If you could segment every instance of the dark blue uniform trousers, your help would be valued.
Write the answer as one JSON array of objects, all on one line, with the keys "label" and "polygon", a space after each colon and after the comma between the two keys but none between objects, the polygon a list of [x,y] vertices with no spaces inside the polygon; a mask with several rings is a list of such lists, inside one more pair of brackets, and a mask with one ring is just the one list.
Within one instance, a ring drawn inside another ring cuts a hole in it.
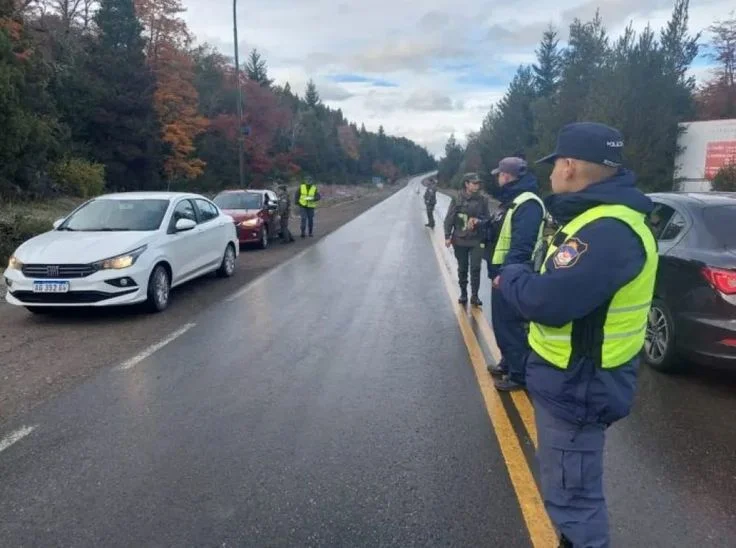
[{"label": "dark blue uniform trousers", "polygon": [[527,323],[505,299],[499,289],[493,288],[491,298],[492,324],[499,348],[503,357],[503,362],[511,381],[524,385],[526,384],[526,362],[530,352],[528,337]]},{"label": "dark blue uniform trousers", "polygon": [[311,236],[313,233],[315,208],[307,207],[301,207],[300,216],[301,217],[300,222],[301,235],[304,236],[306,233],[308,227],[308,232]]},{"label": "dark blue uniform trousers", "polygon": [[606,548],[610,547],[608,515],[603,489],[603,457],[606,426],[601,424],[577,425],[557,418],[535,400],[534,405],[538,439],[537,457],[539,465],[542,493],[546,509],[553,523],[561,533],[570,540],[575,548]]}]

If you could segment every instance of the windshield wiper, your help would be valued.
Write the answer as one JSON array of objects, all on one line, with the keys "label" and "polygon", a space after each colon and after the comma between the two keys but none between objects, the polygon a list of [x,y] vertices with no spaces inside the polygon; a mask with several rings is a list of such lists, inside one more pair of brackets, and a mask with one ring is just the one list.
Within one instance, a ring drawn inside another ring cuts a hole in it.
[{"label": "windshield wiper", "polygon": [[86,231],[105,232],[113,232],[130,231],[134,229],[126,228],[99,228],[97,229],[88,230]]},{"label": "windshield wiper", "polygon": [[60,231],[76,231],[75,229],[67,227],[61,227],[56,230]]}]

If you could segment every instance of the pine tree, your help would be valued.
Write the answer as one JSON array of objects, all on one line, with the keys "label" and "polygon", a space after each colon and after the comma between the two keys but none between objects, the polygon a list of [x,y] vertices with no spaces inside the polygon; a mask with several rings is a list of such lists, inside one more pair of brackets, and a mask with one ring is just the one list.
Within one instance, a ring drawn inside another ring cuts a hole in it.
[{"label": "pine tree", "polygon": [[551,97],[556,93],[561,75],[562,59],[558,47],[559,42],[556,31],[551,27],[545,31],[542,40],[536,52],[537,60],[537,64],[533,65],[534,77],[534,82],[537,93],[540,97]]},{"label": "pine tree", "polygon": [[268,78],[267,65],[266,61],[262,57],[255,47],[250,53],[245,66],[245,70],[247,77],[251,80],[256,82],[265,87],[269,87],[272,85],[273,81]]},{"label": "pine tree", "polygon": [[445,155],[440,161],[438,168],[438,179],[441,184],[448,184],[458,172],[464,157],[464,149],[457,141],[453,133],[451,134],[445,147]]},{"label": "pine tree", "polygon": [[50,157],[56,150],[59,131],[51,98],[48,92],[48,71],[39,54],[34,51],[20,15],[14,9],[13,4],[3,0],[0,4],[0,196],[16,196],[20,193],[40,194],[48,189],[46,174]]},{"label": "pine tree", "polygon": [[154,79],[146,64],[145,41],[142,36],[143,27],[137,18],[132,0],[102,0],[99,11],[94,15],[99,34],[91,51],[88,73],[96,107],[88,120],[86,132],[91,144],[91,153],[96,161],[105,164],[109,187],[117,190],[152,189],[158,188],[160,183],[160,152],[159,129],[153,105]]},{"label": "pine tree", "polygon": [[310,108],[314,108],[320,104],[321,100],[315,84],[311,78],[307,84],[305,95],[305,100],[307,104]]},{"label": "pine tree", "polygon": [[711,46],[715,52],[712,57],[717,64],[715,77],[707,83],[700,91],[698,95],[699,113],[702,119],[723,119],[736,117],[736,17],[726,20],[717,21],[709,29],[713,35]]}]

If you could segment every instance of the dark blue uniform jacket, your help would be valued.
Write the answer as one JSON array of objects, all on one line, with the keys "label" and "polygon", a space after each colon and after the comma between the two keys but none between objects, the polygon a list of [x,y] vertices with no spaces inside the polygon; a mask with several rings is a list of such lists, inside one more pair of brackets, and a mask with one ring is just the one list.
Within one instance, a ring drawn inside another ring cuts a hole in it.
[{"label": "dark blue uniform jacket", "polygon": [[[527,320],[559,328],[573,321],[573,356],[566,370],[557,369],[532,351],[527,366],[527,386],[533,398],[559,419],[579,424],[596,423],[610,424],[628,415],[633,403],[639,363],[638,357],[618,368],[605,370],[599,367],[602,327],[608,305],[616,292],[641,272],[645,261],[645,251],[639,237],[623,222],[609,217],[589,224],[576,234],[580,244],[576,255],[555,262],[552,256],[546,263],[547,272],[543,275],[536,274],[528,264],[510,265],[502,268],[500,288],[504,296]],[[545,205],[561,226],[588,209],[601,204],[622,204],[646,214],[651,212],[653,205],[650,199],[636,188],[634,173],[622,169],[614,177],[593,185],[578,193],[552,195],[546,199]]]},{"label": "dark blue uniform jacket", "polygon": [[[529,263],[537,241],[540,225],[542,221],[542,208],[537,202],[530,200],[517,207],[512,218],[512,226],[511,247],[504,261],[504,265]],[[531,192],[538,195],[538,183],[536,177],[531,174],[526,174],[520,179],[502,187],[492,195],[501,203],[501,208],[506,210],[514,199],[524,192]],[[491,279],[498,275],[500,269],[491,264],[493,246],[489,246],[488,267],[488,275]],[[500,222],[497,228],[500,232]]]}]

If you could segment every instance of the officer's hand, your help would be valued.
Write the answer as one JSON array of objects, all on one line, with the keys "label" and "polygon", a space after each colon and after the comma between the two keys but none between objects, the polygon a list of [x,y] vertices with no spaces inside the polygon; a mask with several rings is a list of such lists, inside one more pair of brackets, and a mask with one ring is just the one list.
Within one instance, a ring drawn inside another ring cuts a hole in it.
[{"label": "officer's hand", "polygon": [[479,221],[477,218],[472,218],[468,219],[468,226],[469,230],[474,230],[475,227]]},{"label": "officer's hand", "polygon": [[447,248],[451,247],[452,241],[451,237],[450,239],[449,237],[447,240],[446,238],[445,244]]},{"label": "officer's hand", "polygon": [[498,276],[496,276],[492,282],[492,286],[497,289],[500,285],[500,275]]}]

